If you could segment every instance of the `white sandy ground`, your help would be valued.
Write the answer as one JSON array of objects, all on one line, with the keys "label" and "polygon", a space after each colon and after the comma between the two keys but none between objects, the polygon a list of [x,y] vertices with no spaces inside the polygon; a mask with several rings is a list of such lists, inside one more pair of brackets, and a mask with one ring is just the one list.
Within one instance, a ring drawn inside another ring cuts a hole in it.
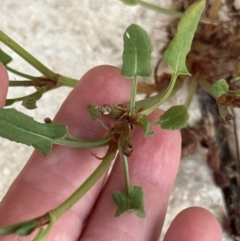
[{"label": "white sandy ground", "polygon": [[[61,0],[50,1],[30,0],[7,0],[0,4],[0,29],[16,41],[51,69],[64,75],[79,79],[85,72],[96,65],[107,64],[113,64],[121,67],[122,35],[126,27],[134,22],[140,25],[149,33],[153,40],[154,49],[153,58],[153,64],[155,64],[159,51],[164,44],[166,35],[163,26],[168,23],[168,18],[140,7],[127,7],[117,0],[107,0],[103,1],[87,0],[78,1],[74,0],[65,1]],[[214,184],[205,160],[206,154],[204,149],[199,148],[197,153],[182,160],[179,172],[173,192],[170,198],[168,211],[163,231],[165,232],[174,216],[184,208],[195,205],[207,208],[221,221],[225,213],[221,192]],[[9,186],[26,162],[33,148],[0,139],[0,199],[4,196]],[[19,103],[13,106],[22,111],[42,122],[46,116],[53,117],[68,94],[70,90],[69,88],[62,88],[45,95],[38,104],[39,108],[32,111],[25,110]],[[13,53],[12,57],[16,60],[11,66],[23,72],[37,74],[33,69]],[[31,93],[32,89],[26,89],[11,88],[8,97]],[[154,0],[157,5],[170,6],[170,1]],[[200,116],[196,102],[192,107],[194,117]],[[172,101],[176,103],[183,103],[185,93]],[[233,240],[224,233],[223,241]],[[2,43],[0,43],[0,47],[7,50]]]}]

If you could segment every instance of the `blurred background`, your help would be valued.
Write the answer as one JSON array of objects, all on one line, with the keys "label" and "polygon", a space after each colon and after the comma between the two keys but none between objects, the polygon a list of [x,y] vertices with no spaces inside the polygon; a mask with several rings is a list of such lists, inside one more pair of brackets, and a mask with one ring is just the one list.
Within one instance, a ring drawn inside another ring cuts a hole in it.
[{"label": "blurred background", "polygon": [[[127,6],[117,0],[107,0],[103,1],[87,0],[78,1],[74,0],[65,1],[61,0],[32,1],[28,0],[9,0],[1,3],[0,12],[0,29],[48,67],[54,71],[73,78],[80,79],[83,74],[94,66],[105,64],[121,67],[123,44],[122,36],[126,28],[133,23],[137,23],[147,31],[151,37],[154,48],[153,55],[153,67],[157,62],[161,49],[168,42],[165,27],[170,23],[171,19],[158,13],[143,8],[139,6]],[[174,217],[181,210],[190,206],[201,206],[208,209],[222,222],[225,212],[221,190],[214,185],[211,173],[206,163],[206,150],[199,146],[196,153],[182,160],[172,195],[169,201],[170,205],[163,230],[164,233]],[[26,146],[8,141],[0,138],[0,201],[12,182],[25,164],[33,149]],[[38,108],[34,110],[27,110],[18,103],[14,104],[14,107],[42,122],[46,116],[52,119],[71,89],[65,86],[44,95],[38,103]],[[14,61],[9,66],[23,72],[34,75],[39,75],[34,69],[0,42],[0,47],[13,57]],[[32,93],[32,88],[9,88],[8,98],[19,96]],[[169,8],[172,6],[172,1],[152,0],[154,4]],[[196,100],[191,107],[193,116],[199,119],[200,113]],[[175,103],[179,103],[185,98],[185,94],[180,92],[177,98],[170,100]],[[232,240],[225,232],[223,241]],[[17,79],[14,75],[10,74],[10,79]]]}]

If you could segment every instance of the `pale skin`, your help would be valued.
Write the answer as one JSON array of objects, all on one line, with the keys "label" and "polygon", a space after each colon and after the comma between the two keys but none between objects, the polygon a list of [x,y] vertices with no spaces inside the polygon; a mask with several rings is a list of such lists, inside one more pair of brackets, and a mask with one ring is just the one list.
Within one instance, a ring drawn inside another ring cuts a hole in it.
[{"label": "pale skin", "polygon": [[[112,193],[117,190],[125,191],[123,172],[121,162],[117,159],[111,175],[104,187],[102,188],[104,177],[77,203],[60,218],[46,240],[51,241],[91,241],[95,240],[102,241],[110,240],[119,241],[157,241],[160,235],[168,203],[168,199],[171,192],[178,168],[181,148],[181,139],[179,131],[165,131],[156,126],[154,136],[145,139],[141,129],[135,129],[133,137],[133,144],[134,150],[129,160],[131,184],[142,186],[145,194],[145,209],[147,214],[146,218],[142,219],[133,214],[124,214],[118,218],[113,217],[116,209],[112,197]],[[99,157],[104,155],[106,148],[100,148],[92,150],[86,149],[77,149],[54,145],[52,154],[46,157],[34,151],[26,165],[14,182],[0,204],[0,226],[26,220],[41,215],[54,208],[67,198],[96,168],[101,162],[90,153],[95,152]],[[69,127],[70,133],[82,138],[92,139],[103,137],[104,129],[88,115],[85,107],[87,103],[99,105],[108,103],[112,104],[125,103],[129,101],[131,90],[131,81],[122,77],[118,68],[110,66],[99,66],[87,72],[65,101],[53,121],[63,123]],[[179,213],[173,221],[165,236],[164,241],[221,241],[221,228],[214,216],[205,209],[197,207],[191,207]],[[8,77],[5,69],[0,63],[0,107],[4,106],[8,85]],[[1,241],[30,241],[33,236],[20,238],[14,234],[0,238]],[[161,111],[156,111],[150,116],[153,120],[158,117]]]}]

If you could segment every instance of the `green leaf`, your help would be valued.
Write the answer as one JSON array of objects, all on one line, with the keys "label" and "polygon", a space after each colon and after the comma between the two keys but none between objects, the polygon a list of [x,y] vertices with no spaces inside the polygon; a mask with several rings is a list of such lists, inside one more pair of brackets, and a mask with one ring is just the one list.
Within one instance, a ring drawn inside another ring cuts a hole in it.
[{"label": "green leaf", "polygon": [[130,189],[129,194],[123,193],[119,191],[114,192],[113,195],[114,202],[115,202],[117,206],[117,210],[115,214],[115,216],[119,216],[125,212],[135,212],[137,216],[138,216],[142,218],[146,216],[144,208],[144,196],[142,188],[137,186],[135,186]]},{"label": "green leaf", "polygon": [[151,64],[151,56],[152,48],[151,41],[146,31],[139,26],[135,24],[131,24],[126,30],[123,37],[124,41],[124,49],[122,59],[123,59],[123,63],[121,71],[121,74],[127,77],[140,76],[150,76],[152,71]]},{"label": "green leaf", "polygon": [[176,34],[168,46],[164,53],[163,58],[164,62],[172,68],[177,75],[181,74],[186,75],[190,75],[186,66],[186,56],[190,50],[195,31],[196,31],[198,23],[205,6],[205,2],[206,1],[202,0],[192,4],[184,13],[181,18],[178,24]]},{"label": "green leaf", "polygon": [[154,132],[150,130],[150,128],[147,116],[145,115],[140,119],[138,120],[140,121],[138,121],[141,126],[142,126],[144,130],[144,134],[146,137],[150,136],[154,134]]},{"label": "green leaf", "polygon": [[183,105],[178,105],[170,108],[161,116],[160,117],[160,124],[162,129],[172,130],[179,129],[180,129],[186,125],[189,119],[189,115],[187,110],[185,106]]},{"label": "green leaf", "polygon": [[57,139],[62,138],[67,135],[68,131],[66,126],[61,124],[53,123],[44,124],[36,121],[32,118],[14,109],[0,109],[0,136],[7,139],[28,145],[31,145],[44,155],[49,155],[51,151],[52,143]]},{"label": "green leaf", "polygon": [[22,103],[22,105],[26,108],[30,110],[32,109],[36,109],[37,108],[36,101],[34,98],[25,98]]},{"label": "green leaf", "polygon": [[216,98],[220,98],[219,97],[227,92],[229,88],[229,86],[225,79],[220,79],[211,86],[211,90],[213,94]]},{"label": "green leaf", "polygon": [[31,110],[32,109],[38,108],[37,107],[36,102],[40,99],[46,90],[46,87],[41,87],[38,91],[30,95],[23,99],[22,105],[26,108]]},{"label": "green leaf", "polygon": [[101,115],[102,114],[100,110],[97,106],[89,104],[87,106],[87,110],[91,117],[95,120],[99,119],[99,118]]},{"label": "green leaf", "polygon": [[16,98],[11,99],[7,99],[5,103],[5,106],[8,106],[14,104],[15,102],[22,101],[22,105],[26,108],[29,109],[33,109],[37,108],[36,102],[39,100],[47,89],[46,87],[41,87],[39,90],[34,93],[27,96]]},{"label": "green leaf", "polygon": [[5,65],[6,65],[12,61],[12,58],[1,49],[0,50],[0,62],[1,62]]},{"label": "green leaf", "polygon": [[130,5],[137,5],[139,2],[139,0],[119,0],[125,4]]}]

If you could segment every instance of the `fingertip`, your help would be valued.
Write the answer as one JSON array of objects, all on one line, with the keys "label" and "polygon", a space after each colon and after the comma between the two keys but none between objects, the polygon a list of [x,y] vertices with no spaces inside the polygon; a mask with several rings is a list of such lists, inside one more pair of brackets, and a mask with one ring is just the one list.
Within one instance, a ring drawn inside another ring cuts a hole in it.
[{"label": "fingertip", "polygon": [[171,224],[164,238],[164,241],[210,241],[208,240],[215,241],[222,241],[221,233],[221,229],[219,224],[217,220],[211,212],[203,208],[199,207],[190,207],[180,212],[175,218]]},{"label": "fingertip", "polygon": [[2,108],[5,104],[7,94],[8,86],[8,74],[6,69],[2,63],[0,61],[0,108]]}]

